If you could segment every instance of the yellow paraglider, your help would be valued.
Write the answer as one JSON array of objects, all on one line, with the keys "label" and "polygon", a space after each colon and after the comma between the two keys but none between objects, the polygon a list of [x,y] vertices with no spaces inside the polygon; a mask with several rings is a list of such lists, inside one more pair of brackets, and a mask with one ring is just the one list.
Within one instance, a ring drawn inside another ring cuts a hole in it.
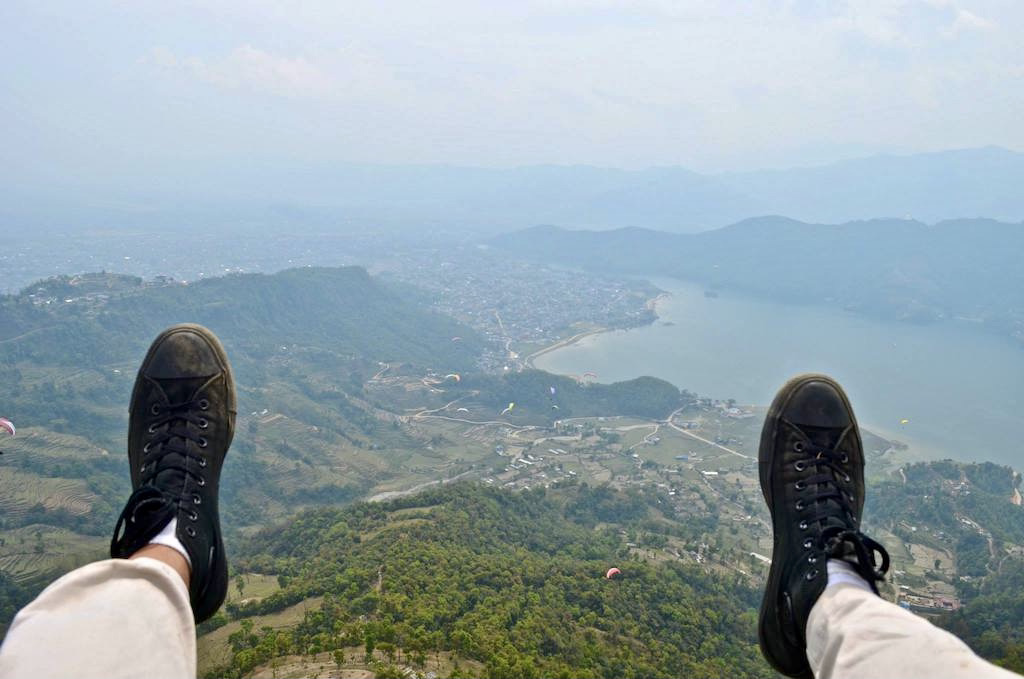
[{"label": "yellow paraglider", "polygon": [[456,382],[460,382],[461,378],[459,374],[449,374],[445,376],[445,380],[452,379]]},{"label": "yellow paraglider", "polygon": [[905,425],[909,423],[909,419],[901,419],[900,422],[901,425]]},{"label": "yellow paraglider", "polygon": [[504,415],[510,412],[515,406],[514,402],[510,402],[508,406],[500,413],[500,415]]}]

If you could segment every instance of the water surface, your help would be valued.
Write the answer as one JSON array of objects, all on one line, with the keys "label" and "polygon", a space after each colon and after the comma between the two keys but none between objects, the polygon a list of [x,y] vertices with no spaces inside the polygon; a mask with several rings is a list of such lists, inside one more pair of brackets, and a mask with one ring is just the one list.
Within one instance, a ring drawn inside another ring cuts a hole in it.
[{"label": "water surface", "polygon": [[596,335],[537,358],[536,367],[558,373],[581,374],[592,370],[605,383],[649,374],[705,396],[767,405],[780,385],[793,374],[811,371],[830,373],[846,387],[862,426],[908,442],[923,455],[964,460],[987,460],[1024,468],[1023,419],[1024,397],[1024,348],[970,324],[917,325],[869,318],[829,308],[782,304],[725,292],[717,298],[705,298],[703,288],[673,279],[652,279],[655,284],[672,294],[657,306],[660,320],[651,326]]}]

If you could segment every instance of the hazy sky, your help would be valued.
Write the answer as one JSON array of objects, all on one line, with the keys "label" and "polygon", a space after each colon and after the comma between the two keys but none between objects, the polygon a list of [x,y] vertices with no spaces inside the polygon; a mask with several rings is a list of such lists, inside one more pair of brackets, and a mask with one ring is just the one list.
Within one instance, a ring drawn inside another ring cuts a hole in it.
[{"label": "hazy sky", "polygon": [[226,0],[222,2],[5,0],[0,3],[0,174],[5,183],[170,172],[197,165],[229,162],[319,164],[338,162],[443,163],[500,166],[541,163],[577,163],[631,167],[677,164],[703,171],[812,163],[882,151],[909,152],[994,144],[1024,150],[1024,3],[1019,0],[608,0],[436,2]]}]

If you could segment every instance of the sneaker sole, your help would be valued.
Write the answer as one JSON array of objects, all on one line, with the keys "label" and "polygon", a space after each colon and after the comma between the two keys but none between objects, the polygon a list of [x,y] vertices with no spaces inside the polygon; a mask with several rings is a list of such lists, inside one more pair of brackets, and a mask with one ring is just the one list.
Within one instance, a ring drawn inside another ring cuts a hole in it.
[{"label": "sneaker sole", "polygon": [[[815,679],[806,658],[806,649],[787,642],[782,634],[765,635],[766,626],[775,626],[777,617],[777,603],[771,595],[777,595],[780,588],[782,564],[776,557],[778,544],[778,533],[775,529],[774,504],[772,494],[771,462],[780,416],[797,390],[809,382],[825,382],[837,391],[851,417],[854,431],[859,433],[859,427],[846,393],[833,378],[821,374],[807,373],[789,379],[779,391],[768,410],[762,430],[759,451],[759,475],[762,492],[771,515],[773,531],[773,557],[759,615],[759,644],[763,654],[773,667],[784,674],[802,679]],[[767,647],[767,638],[778,638],[779,646]],[[772,616],[766,615],[770,609]]]}]

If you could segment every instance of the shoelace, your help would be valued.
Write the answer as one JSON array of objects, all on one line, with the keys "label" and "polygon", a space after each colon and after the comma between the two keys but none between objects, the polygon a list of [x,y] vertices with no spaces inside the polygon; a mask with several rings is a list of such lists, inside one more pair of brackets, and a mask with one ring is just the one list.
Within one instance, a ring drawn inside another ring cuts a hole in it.
[{"label": "shoelace", "polygon": [[[143,464],[140,469],[141,483],[132,495],[117,521],[111,546],[112,553],[130,554],[140,548],[187,504],[199,505],[202,498],[197,494],[185,496],[185,487],[190,480],[197,487],[205,486],[206,482],[200,471],[208,465],[204,457],[190,449],[190,442],[203,449],[209,444],[199,431],[209,428],[209,420],[199,413],[207,410],[209,406],[207,399],[196,399],[180,403],[154,404],[150,414],[156,418],[148,426],[148,433],[155,435],[143,448]],[[190,507],[186,513],[191,522],[198,519],[198,513]],[[162,490],[156,484],[157,476],[166,477],[169,473],[171,477],[161,484],[166,489]],[[189,525],[185,529],[190,536],[195,535],[195,529]]]},{"label": "shoelace", "polygon": [[[207,467],[207,459],[189,449],[189,440],[201,448],[207,448],[207,440],[195,429],[204,430],[209,427],[209,420],[196,411],[205,411],[209,406],[207,399],[197,399],[180,403],[152,406],[151,414],[157,417],[148,427],[148,432],[155,435],[143,448],[142,485],[152,485],[157,475],[172,471],[182,472],[184,479],[190,476],[199,487],[205,486],[205,480],[198,470]],[[187,463],[194,460],[198,469]],[[189,424],[194,425],[196,429],[190,428]]]},{"label": "shoelace", "polygon": [[[813,474],[796,482],[797,490],[813,489],[806,499],[797,502],[797,509],[801,511],[808,506],[814,506],[814,512],[801,520],[799,527],[805,531],[814,523],[818,523],[821,528],[816,546],[829,557],[840,558],[851,564],[860,575],[871,583],[883,580],[891,560],[884,547],[856,528],[858,521],[852,505],[854,498],[839,487],[837,478],[849,483],[851,478],[843,466],[849,462],[848,454],[837,450],[842,440],[833,448],[827,448],[809,441],[801,442],[805,457],[793,463],[797,471],[812,470]],[[881,557],[881,566],[876,566],[875,553]],[[807,548],[814,546],[809,539],[803,544]]]}]

